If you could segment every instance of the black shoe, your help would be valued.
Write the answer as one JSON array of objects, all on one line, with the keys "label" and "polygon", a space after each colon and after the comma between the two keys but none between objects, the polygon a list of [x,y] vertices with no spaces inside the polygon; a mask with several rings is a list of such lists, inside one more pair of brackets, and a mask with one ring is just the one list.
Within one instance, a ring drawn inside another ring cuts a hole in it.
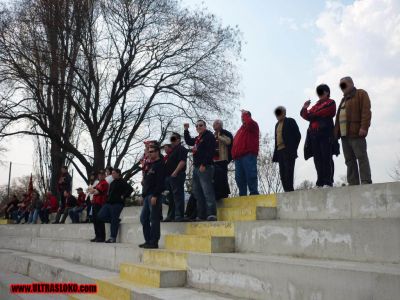
[{"label": "black shoe", "polygon": [[146,244],[142,247],[145,249],[158,249],[159,248],[158,245],[154,244]]},{"label": "black shoe", "polygon": [[137,246],[140,248],[143,248],[148,244],[144,243]]},{"label": "black shoe", "polygon": [[176,222],[186,222],[186,219],[184,218],[177,218],[173,221]]},{"label": "black shoe", "polygon": [[59,224],[59,222],[55,222],[57,221],[53,222],[51,223],[53,224]]},{"label": "black shoe", "polygon": [[97,238],[94,238],[89,241],[91,242],[97,242]]},{"label": "black shoe", "polygon": [[167,217],[167,218],[161,221],[162,222],[172,222],[173,220],[172,219]]},{"label": "black shoe", "polygon": [[106,243],[116,243],[116,239],[114,238],[109,238],[109,239],[104,242]]},{"label": "black shoe", "polygon": [[96,239],[95,242],[98,243],[104,243],[105,241],[105,239]]}]

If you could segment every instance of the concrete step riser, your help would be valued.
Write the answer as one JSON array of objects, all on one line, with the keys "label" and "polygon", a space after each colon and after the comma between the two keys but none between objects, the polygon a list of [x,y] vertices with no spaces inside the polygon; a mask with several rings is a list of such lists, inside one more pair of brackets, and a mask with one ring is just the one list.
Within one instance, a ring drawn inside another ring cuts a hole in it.
[{"label": "concrete step riser", "polygon": [[183,287],[186,282],[186,270],[177,270],[165,268],[160,268],[155,265],[135,264],[130,264],[124,263],[120,265],[120,278],[138,284],[146,286],[159,288],[178,287]]},{"label": "concrete step riser", "polygon": [[[0,252],[0,265],[2,270],[3,270],[20,274],[30,277],[40,282],[73,282],[93,284],[96,283],[94,279],[84,275],[74,272],[69,271],[57,266],[56,259],[52,259],[55,263],[51,265],[51,261],[47,261],[47,263],[38,262],[30,259],[12,255],[8,253]],[[84,269],[84,266],[81,267]]]},{"label": "concrete step riser", "polygon": [[131,246],[115,244],[102,244],[83,242],[70,240],[32,239],[25,237],[16,237],[12,239],[8,238],[0,237],[0,242],[2,248],[23,251],[67,259],[86,265],[111,270],[118,271],[121,263],[126,262],[137,263],[141,261],[142,254],[142,250],[136,246]]},{"label": "concrete step riser", "polygon": [[363,300],[368,299],[391,300],[397,299],[400,294],[400,274],[395,275],[351,270],[336,269],[327,267],[293,264],[285,264],[272,262],[254,261],[232,257],[228,258],[221,256],[206,257],[189,255],[188,284],[190,286],[211,291],[219,292],[247,299],[271,299],[275,300],[312,299],[333,300],[342,299]]},{"label": "concrete step riser", "polygon": [[298,191],[290,193],[277,194],[278,210],[277,217],[281,219],[347,219],[352,218],[356,219],[367,218],[400,218],[400,182],[388,183],[336,188],[320,189],[309,191]]},{"label": "concrete step riser", "polygon": [[[88,241],[94,237],[94,231],[93,224],[50,224],[46,225],[4,225],[0,226],[0,236],[17,236],[36,237],[58,239],[72,239]],[[142,225],[138,223],[124,223],[120,225],[119,233],[117,238],[119,243],[128,243],[136,245],[143,243],[143,236]],[[186,223],[163,223],[161,227],[161,239],[159,244],[160,246],[164,245],[164,236],[167,234],[180,234],[185,232],[186,228]],[[109,224],[106,224],[106,237],[109,237],[110,233]]]},{"label": "concrete step riser", "polygon": [[372,262],[400,263],[400,219],[376,219],[374,220],[358,220],[300,221],[256,222],[242,222],[235,225],[236,234],[235,236],[236,252],[252,252],[270,255],[284,255],[298,257],[302,257]]}]

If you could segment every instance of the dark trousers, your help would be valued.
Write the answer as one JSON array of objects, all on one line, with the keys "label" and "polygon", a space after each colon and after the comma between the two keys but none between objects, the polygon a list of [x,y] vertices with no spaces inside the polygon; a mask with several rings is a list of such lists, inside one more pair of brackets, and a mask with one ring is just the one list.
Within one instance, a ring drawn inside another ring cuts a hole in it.
[{"label": "dark trousers", "polygon": [[216,198],[217,200],[228,197],[230,193],[230,189],[228,181],[228,161],[218,161],[214,163],[215,170],[214,175],[214,186]]},{"label": "dark trousers", "polygon": [[342,141],[343,153],[345,158],[345,162],[347,167],[347,179],[349,184],[351,185],[368,184],[372,183],[370,166],[367,151],[367,144],[365,138],[354,138],[342,137]]},{"label": "dark trousers", "polygon": [[39,213],[39,216],[42,223],[44,224],[48,224],[49,222],[50,209],[48,208],[44,208],[46,209],[42,209]]},{"label": "dark trousers", "polygon": [[12,219],[12,216],[15,215],[18,209],[16,208],[11,210],[8,212],[9,211],[5,211],[5,218],[8,219]]},{"label": "dark trousers", "polygon": [[197,215],[197,201],[193,194],[191,194],[188,201],[186,208],[185,215],[188,219],[192,220],[196,219]]},{"label": "dark trousers", "polygon": [[[55,223],[59,223],[64,224],[66,219],[69,214],[69,211],[73,208],[66,207],[64,208],[59,209],[56,216]],[[60,219],[61,217],[61,221]]]},{"label": "dark trousers", "polygon": [[167,185],[167,188],[169,192],[168,197],[169,208],[168,213],[168,218],[174,220],[182,220],[184,217],[185,199],[184,186],[186,175],[184,172],[180,172],[180,174],[176,177],[169,176],[166,181]]},{"label": "dark trousers", "polygon": [[88,222],[92,220],[91,212],[92,206],[92,204],[89,198],[87,201],[86,199],[86,210],[87,208],[86,222]]},{"label": "dark trousers", "polygon": [[97,216],[102,222],[106,223],[110,223],[110,237],[116,239],[120,222],[120,215],[124,207],[123,203],[108,203],[104,204]]},{"label": "dark trousers", "polygon": [[30,212],[27,210],[23,211],[19,210],[16,216],[16,223],[19,224],[22,220],[23,218],[26,224],[28,221],[29,216]]},{"label": "dark trousers", "polygon": [[333,180],[334,168],[332,154],[332,141],[331,137],[327,136],[311,136],[311,144],[314,158],[314,162],[317,173],[317,180],[316,184],[319,188],[325,185],[332,186],[333,184]]},{"label": "dark trousers", "polygon": [[277,154],[279,166],[280,176],[283,188],[285,192],[289,192],[294,191],[293,180],[294,182],[294,175],[295,163],[296,159],[292,157],[288,154],[286,149],[282,149],[277,151]]},{"label": "dark trousers", "polygon": [[80,215],[80,213],[86,208],[77,206],[69,210],[69,215],[72,221],[72,223],[79,223]]},{"label": "dark trousers", "polygon": [[98,216],[99,213],[102,207],[102,205],[97,204],[93,204],[92,207],[92,216],[95,234],[96,239],[102,241],[106,240],[105,239],[105,226],[104,222],[99,219]]},{"label": "dark trousers", "polygon": [[162,202],[160,198],[158,198],[155,206],[151,206],[151,201],[152,195],[149,195],[144,198],[144,202],[140,218],[141,223],[143,227],[143,233],[146,244],[157,245],[160,238],[160,213]]}]

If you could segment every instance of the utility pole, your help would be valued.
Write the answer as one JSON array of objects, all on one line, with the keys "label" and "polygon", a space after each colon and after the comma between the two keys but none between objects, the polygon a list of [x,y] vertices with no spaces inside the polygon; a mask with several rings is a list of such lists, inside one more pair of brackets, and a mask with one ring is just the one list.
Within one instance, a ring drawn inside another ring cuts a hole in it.
[{"label": "utility pole", "polygon": [[8,193],[7,198],[9,202],[10,199],[10,188],[11,174],[12,166],[12,162],[10,161],[9,167],[9,171],[8,186]]}]

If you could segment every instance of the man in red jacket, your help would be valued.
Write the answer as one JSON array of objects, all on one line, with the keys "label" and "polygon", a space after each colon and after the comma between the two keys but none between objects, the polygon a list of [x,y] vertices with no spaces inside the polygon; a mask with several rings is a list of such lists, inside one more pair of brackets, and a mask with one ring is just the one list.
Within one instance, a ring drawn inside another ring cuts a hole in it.
[{"label": "man in red jacket", "polygon": [[106,201],[109,188],[109,183],[105,180],[106,174],[104,170],[100,170],[98,174],[98,179],[99,181],[97,185],[89,190],[89,193],[93,194],[92,209],[92,215],[94,227],[95,234],[95,238],[92,239],[91,242],[105,242],[105,223],[98,219],[98,214],[105,202]]},{"label": "man in red jacket", "polygon": [[41,220],[42,224],[48,224],[49,222],[49,215],[52,213],[57,213],[58,209],[58,201],[56,197],[49,190],[46,194],[42,209],[39,213],[39,216]]},{"label": "man in red jacket", "polygon": [[257,158],[259,150],[259,125],[253,120],[249,111],[242,110],[242,125],[234,137],[232,149],[232,157],[235,162],[235,178],[239,191],[240,196],[247,196],[247,191],[249,189],[250,195],[259,195],[258,188],[257,163]]},{"label": "man in red jacket", "polygon": [[77,206],[76,206],[69,211],[69,215],[72,221],[72,223],[79,223],[79,220],[80,214],[86,207],[86,195],[81,187],[77,189],[78,195],[77,202]]}]

